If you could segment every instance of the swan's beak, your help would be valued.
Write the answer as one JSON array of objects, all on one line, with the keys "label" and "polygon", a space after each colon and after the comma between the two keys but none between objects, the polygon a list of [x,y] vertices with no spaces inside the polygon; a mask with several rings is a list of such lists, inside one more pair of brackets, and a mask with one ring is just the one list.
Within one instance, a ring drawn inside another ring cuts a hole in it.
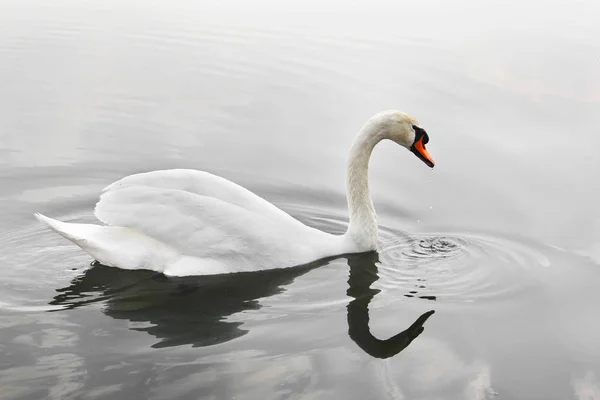
[{"label": "swan's beak", "polygon": [[423,137],[420,137],[411,147],[411,151],[428,166],[431,168],[433,168],[435,164],[431,156],[425,147],[423,143]]}]

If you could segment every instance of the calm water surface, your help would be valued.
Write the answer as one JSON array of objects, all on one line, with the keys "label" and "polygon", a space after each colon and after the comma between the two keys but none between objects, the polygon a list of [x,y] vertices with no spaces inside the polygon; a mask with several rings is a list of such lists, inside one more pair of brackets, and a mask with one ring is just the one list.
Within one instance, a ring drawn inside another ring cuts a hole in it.
[{"label": "calm water surface", "polygon": [[[318,2],[226,1],[212,7],[189,1],[75,1],[7,0],[0,7],[0,399],[12,399],[600,399],[600,215],[598,211],[600,123],[600,3],[593,1],[378,2],[366,1],[322,4]],[[92,211],[100,189],[117,178],[136,172],[181,167],[207,170],[243,184],[304,222],[332,233],[344,232],[347,222],[344,188],[345,158],[354,134],[371,114],[392,107],[415,115],[431,136],[429,148],[438,165],[432,171],[403,149],[388,142],[377,147],[371,165],[371,186],[381,228],[380,253],[328,260],[301,268],[252,274],[171,279],[145,271],[131,272],[90,265],[91,259],[71,243],[43,229],[31,216],[36,211],[67,221],[94,221]]]}]

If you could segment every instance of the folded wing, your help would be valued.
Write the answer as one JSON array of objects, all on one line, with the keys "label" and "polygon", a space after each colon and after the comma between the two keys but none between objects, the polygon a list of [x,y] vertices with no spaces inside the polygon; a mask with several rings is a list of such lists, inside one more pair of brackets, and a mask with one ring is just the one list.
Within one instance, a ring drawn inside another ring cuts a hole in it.
[{"label": "folded wing", "polygon": [[244,271],[288,267],[311,261],[319,256],[313,249],[326,234],[304,225],[293,219],[293,223],[275,219],[214,197],[205,196],[179,189],[169,189],[145,186],[133,186],[128,184],[110,188],[104,192],[96,206],[95,213],[98,219],[108,225],[126,227],[155,239],[174,248],[184,256],[208,262],[216,261],[227,265],[228,272]]},{"label": "folded wing", "polygon": [[135,186],[144,186],[157,188],[181,190],[203,196],[215,198],[242,208],[259,215],[289,223],[302,225],[301,223],[271,203],[243,187],[231,181],[204,171],[185,169],[173,169],[169,170],[162,170],[136,174],[125,177],[106,187],[104,192]]}]

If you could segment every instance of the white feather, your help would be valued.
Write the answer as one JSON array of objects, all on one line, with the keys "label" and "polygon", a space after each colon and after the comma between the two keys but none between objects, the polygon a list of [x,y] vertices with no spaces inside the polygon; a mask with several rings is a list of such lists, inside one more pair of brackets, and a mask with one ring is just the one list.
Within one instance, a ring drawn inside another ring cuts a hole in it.
[{"label": "white feather", "polygon": [[[270,218],[216,198],[198,195],[188,191],[141,186],[131,186],[104,192],[96,206],[95,214],[99,220],[109,225],[126,227],[151,237],[177,250],[181,255],[194,258],[199,266],[208,264],[218,269],[220,273],[280,268],[307,263],[325,256],[337,237],[322,232],[306,226],[293,219],[291,223],[278,217]],[[189,275],[190,260],[186,260],[184,272],[181,265],[167,267],[164,272],[169,275]]]},{"label": "white feather", "polygon": [[166,189],[177,189],[204,196],[215,198],[241,207],[251,212],[271,218],[302,225],[301,223],[274,205],[243,187],[226,179],[204,171],[184,169],[172,169],[135,174],[122,178],[103,189],[104,192],[132,186],[143,186]]}]

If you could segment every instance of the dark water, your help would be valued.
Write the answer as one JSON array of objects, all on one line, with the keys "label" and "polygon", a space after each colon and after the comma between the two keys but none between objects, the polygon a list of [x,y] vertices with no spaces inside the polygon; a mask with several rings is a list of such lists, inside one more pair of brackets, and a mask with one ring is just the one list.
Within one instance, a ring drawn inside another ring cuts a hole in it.
[{"label": "dark water", "polygon": [[[600,399],[600,215],[598,211],[600,123],[600,3],[594,1],[506,2],[369,2],[333,3],[225,2],[210,6],[190,1],[74,1],[6,0],[0,6],[0,399]],[[94,221],[92,210],[101,187],[127,174],[157,169],[183,167],[206,170],[241,183],[308,224],[336,234],[345,230],[344,163],[353,135],[371,114],[393,107],[417,117],[432,137],[428,148],[438,164],[433,172],[404,150],[387,143],[376,148],[371,166],[371,185],[381,227],[380,252],[330,260],[296,269],[241,275],[171,279],[145,271],[122,271],[89,264],[92,260],[69,242],[43,229],[31,216],[36,211],[68,221]]]}]

